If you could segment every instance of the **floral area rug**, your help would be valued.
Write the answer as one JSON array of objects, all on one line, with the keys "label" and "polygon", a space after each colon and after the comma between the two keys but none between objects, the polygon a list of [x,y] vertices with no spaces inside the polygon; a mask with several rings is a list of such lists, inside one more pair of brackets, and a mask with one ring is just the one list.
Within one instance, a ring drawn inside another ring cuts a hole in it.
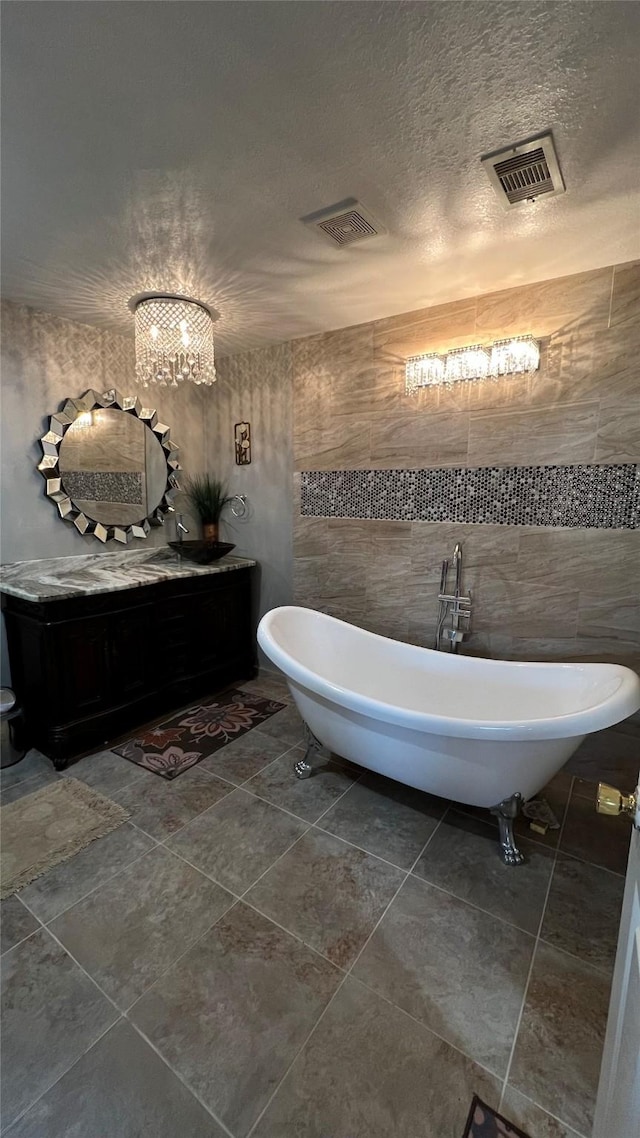
[{"label": "floral area rug", "polygon": [[529,1138],[526,1134],[514,1124],[509,1122],[491,1108],[481,1101],[478,1097],[474,1096],[464,1132],[461,1138]]},{"label": "floral area rug", "polygon": [[208,756],[262,723],[284,708],[284,704],[238,689],[230,689],[204,704],[198,704],[183,710],[164,722],[144,731],[121,746],[114,748],[115,752],[134,763],[170,781]]}]

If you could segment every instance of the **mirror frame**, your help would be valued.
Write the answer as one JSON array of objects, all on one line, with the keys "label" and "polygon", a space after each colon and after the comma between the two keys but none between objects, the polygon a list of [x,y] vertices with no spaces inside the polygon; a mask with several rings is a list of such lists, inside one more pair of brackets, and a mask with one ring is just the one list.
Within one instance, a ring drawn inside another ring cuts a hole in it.
[{"label": "mirror frame", "polygon": [[[147,538],[151,527],[164,524],[165,514],[174,510],[173,501],[180,488],[177,474],[181,468],[177,458],[178,446],[170,439],[170,428],[159,421],[156,409],[143,407],[137,396],[123,396],[114,388],[100,394],[91,388],[78,398],[65,400],[57,413],[50,416],[49,431],[39,440],[44,454],[37,468],[46,480],[45,494],[56,505],[61,518],[73,524],[80,534],[92,535],[103,544],[111,539],[126,545],[134,538]],[[101,408],[112,408],[137,417],[158,439],[166,456],[167,478],[162,499],[152,514],[142,517],[138,523],[125,526],[107,525],[89,518],[78,508],[65,490],[59,467],[60,447],[66,432],[80,415]]]}]

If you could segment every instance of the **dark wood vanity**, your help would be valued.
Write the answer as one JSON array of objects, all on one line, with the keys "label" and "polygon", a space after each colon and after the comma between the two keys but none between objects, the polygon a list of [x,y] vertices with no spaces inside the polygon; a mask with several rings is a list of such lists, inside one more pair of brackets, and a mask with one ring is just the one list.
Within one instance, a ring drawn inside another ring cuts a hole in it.
[{"label": "dark wood vanity", "polygon": [[58,769],[65,767],[73,756],[106,744],[154,718],[255,674],[256,658],[252,616],[251,561],[227,571],[167,577],[158,581],[115,591],[33,600],[3,592],[2,602],[11,664],[12,684],[24,711],[27,741],[50,757]]}]

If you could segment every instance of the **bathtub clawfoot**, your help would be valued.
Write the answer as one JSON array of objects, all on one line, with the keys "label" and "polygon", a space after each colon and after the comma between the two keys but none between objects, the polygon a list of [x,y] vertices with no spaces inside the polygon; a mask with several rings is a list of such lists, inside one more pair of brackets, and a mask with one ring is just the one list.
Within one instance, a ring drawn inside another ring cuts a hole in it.
[{"label": "bathtub clawfoot", "polygon": [[297,778],[302,779],[310,777],[313,772],[310,764],[304,759],[294,762],[294,771]]},{"label": "bathtub clawfoot", "polygon": [[322,749],[322,745],[319,741],[313,734],[305,722],[304,727],[304,732],[306,747],[305,757],[294,763],[294,774],[300,779],[304,779],[310,777],[313,772],[311,761]]},{"label": "bathtub clawfoot", "polygon": [[492,808],[490,812],[498,818],[500,850],[502,861],[508,865],[519,865],[525,862],[525,857],[516,847],[514,838],[513,823],[519,812],[523,803],[523,797],[521,793],[516,793]]}]

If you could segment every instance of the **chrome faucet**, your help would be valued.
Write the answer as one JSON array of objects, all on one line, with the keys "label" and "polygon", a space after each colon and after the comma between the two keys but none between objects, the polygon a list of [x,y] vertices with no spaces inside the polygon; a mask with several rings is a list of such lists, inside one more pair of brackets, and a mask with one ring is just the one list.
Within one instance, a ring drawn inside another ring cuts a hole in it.
[{"label": "chrome faucet", "polygon": [[[444,642],[448,642],[450,652],[456,653],[464,638],[469,633],[472,608],[470,591],[466,596],[462,594],[462,555],[461,546],[457,542],[452,558],[455,571],[455,585],[453,593],[447,593],[447,582],[450,565],[449,558],[442,561],[440,588],[438,596],[439,607],[434,649],[441,650]],[[448,620],[450,624],[446,627]]]},{"label": "chrome faucet", "polygon": [[189,529],[183,524],[183,515],[178,513],[176,521],[176,537],[181,549],[183,540],[183,535],[189,533]]}]

